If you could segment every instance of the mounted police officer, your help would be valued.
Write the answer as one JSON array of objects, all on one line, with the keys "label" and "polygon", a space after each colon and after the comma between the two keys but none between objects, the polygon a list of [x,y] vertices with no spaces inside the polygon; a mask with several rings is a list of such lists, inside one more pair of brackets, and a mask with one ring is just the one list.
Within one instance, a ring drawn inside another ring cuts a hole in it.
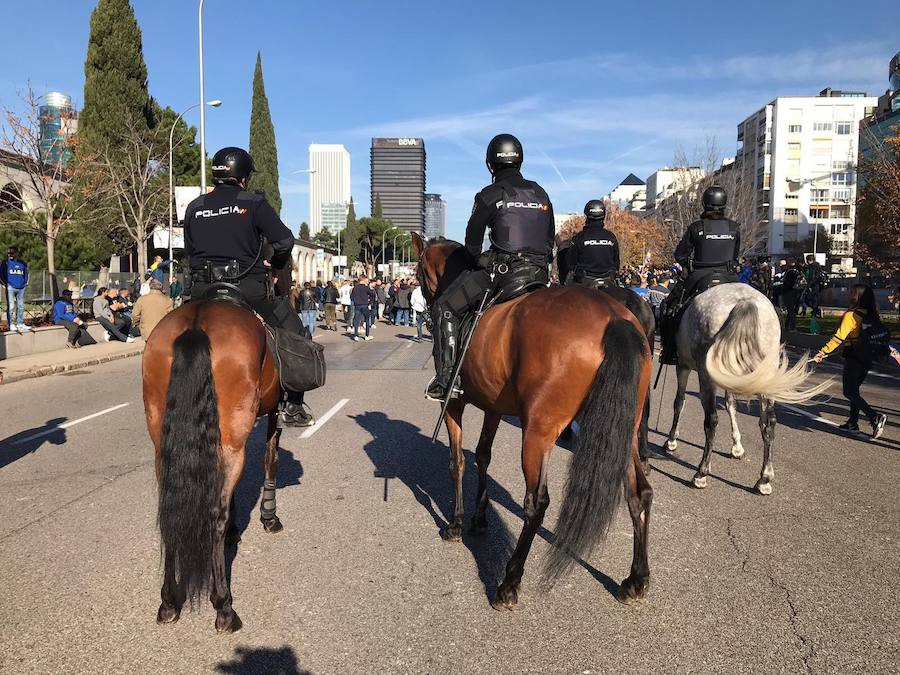
[{"label": "mounted police officer", "polygon": [[[216,153],[212,161],[214,189],[191,202],[187,208],[184,223],[185,251],[189,264],[184,295],[195,300],[204,299],[207,294],[216,290],[211,285],[224,282],[238,288],[243,299],[267,324],[299,334],[303,328],[295,311],[285,311],[285,305],[274,301],[271,270],[280,270],[289,261],[294,242],[294,236],[262,194],[247,192],[250,175],[256,170],[253,159],[244,149],[227,146]],[[286,392],[286,400],[282,406],[281,421],[284,426],[310,426],[315,420],[303,409],[303,392]],[[271,257],[267,260],[264,251]]]},{"label": "mounted police officer", "polygon": [[662,363],[677,364],[677,346],[676,342],[679,312],[685,301],[691,298],[694,294],[720,282],[738,281],[735,275],[740,248],[740,225],[724,216],[728,197],[722,187],[715,185],[706,189],[702,196],[703,212],[700,219],[691,224],[685,232],[674,253],[675,260],[686,270],[690,270],[687,278],[676,285],[664,303],[661,330],[662,351],[660,357]]},{"label": "mounted police officer", "polygon": [[[552,205],[546,192],[540,185],[523,177],[520,171],[524,156],[522,145],[516,137],[501,133],[490,141],[486,155],[486,164],[493,177],[492,183],[477,194],[466,232],[465,246],[469,254],[477,259],[474,268],[463,271],[436,301],[432,309],[436,331],[433,351],[436,375],[426,390],[426,397],[440,401],[446,397],[456,357],[461,323],[472,312],[479,308],[487,292],[501,301],[507,300],[531,288],[546,286],[549,281],[549,265],[553,250],[555,229]],[[482,254],[482,246],[486,231],[489,235],[490,249]]]},{"label": "mounted police officer", "polygon": [[578,284],[594,288],[607,288],[616,286],[616,275],[620,267],[620,252],[619,243],[614,233],[605,227],[607,209],[603,201],[595,199],[588,201],[584,208],[585,220],[584,228],[571,241],[571,245],[566,252],[567,263],[565,267],[570,270],[569,279],[560,279],[561,282]]}]

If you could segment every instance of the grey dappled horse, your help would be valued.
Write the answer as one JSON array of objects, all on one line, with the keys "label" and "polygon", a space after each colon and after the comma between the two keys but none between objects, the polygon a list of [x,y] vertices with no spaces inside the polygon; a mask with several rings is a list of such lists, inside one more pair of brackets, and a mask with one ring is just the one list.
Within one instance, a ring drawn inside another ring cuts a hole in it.
[{"label": "grey dappled horse", "polygon": [[677,388],[672,426],[666,444],[667,450],[674,454],[677,448],[679,418],[683,409],[688,378],[692,370],[698,373],[706,439],[702,459],[693,480],[694,487],[706,488],[718,417],[716,406],[717,387],[725,391],[725,403],[732,425],[732,456],[739,459],[744,453],[736,416],[736,398],[758,398],[760,402],[760,428],[764,448],[763,467],[755,488],[761,495],[771,494],[774,470],[770,459],[776,422],[775,402],[803,403],[828,388],[830,381],[816,386],[805,387],[810,372],[804,358],[792,368],[781,344],[781,328],[778,314],[768,298],[747,284],[730,283],[711,288],[693,299],[685,310],[678,331],[677,340],[679,363],[677,367]]}]

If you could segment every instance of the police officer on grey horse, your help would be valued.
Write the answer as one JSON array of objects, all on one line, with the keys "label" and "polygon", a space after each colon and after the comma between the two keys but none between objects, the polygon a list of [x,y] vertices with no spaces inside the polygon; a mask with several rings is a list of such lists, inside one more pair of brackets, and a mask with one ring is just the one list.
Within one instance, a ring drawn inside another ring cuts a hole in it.
[{"label": "police officer on grey horse", "polygon": [[[296,313],[273,299],[272,270],[281,270],[290,259],[295,237],[262,194],[247,192],[250,176],[255,170],[253,159],[245,150],[235,147],[227,147],[218,151],[212,159],[213,190],[191,202],[186,211],[184,227],[185,237],[185,254],[189,261],[189,272],[186,276],[184,295],[195,300],[203,299],[216,283],[224,282],[238,288],[243,299],[267,324],[299,334],[303,327]],[[314,418],[303,409],[303,392],[287,392],[280,416],[283,426],[309,426],[314,423]]]},{"label": "police officer on grey horse", "polygon": [[727,199],[725,189],[715,185],[706,189],[702,196],[703,212],[700,219],[691,224],[685,232],[674,253],[675,260],[686,270],[691,270],[686,278],[675,286],[663,304],[660,330],[662,346],[660,357],[661,363],[673,365],[677,363],[677,346],[676,342],[680,309],[698,290],[702,291],[714,283],[737,281],[735,274],[740,250],[740,225],[724,216]]},{"label": "police officer on grey horse", "polygon": [[[546,192],[540,185],[523,177],[520,170],[524,156],[522,145],[516,137],[508,134],[500,134],[492,139],[487,147],[486,164],[493,178],[492,183],[477,194],[466,232],[465,248],[476,261],[473,268],[464,270],[437,299],[432,308],[435,331],[433,352],[436,374],[426,390],[426,396],[433,400],[443,400],[447,394],[457,353],[461,323],[472,312],[478,309],[487,291],[498,296],[499,301],[510,299],[518,292],[548,284],[555,230],[552,205]],[[486,231],[489,236],[490,246],[488,251],[481,253]]]},{"label": "police officer on grey horse", "polygon": [[568,279],[561,278],[560,283],[573,283],[595,288],[611,288],[616,286],[616,275],[620,267],[620,246],[615,234],[604,226],[607,213],[606,206],[602,200],[595,199],[587,202],[584,208],[585,220],[584,228],[571,240],[571,244],[565,251],[565,264],[560,260],[560,269],[568,270]]}]

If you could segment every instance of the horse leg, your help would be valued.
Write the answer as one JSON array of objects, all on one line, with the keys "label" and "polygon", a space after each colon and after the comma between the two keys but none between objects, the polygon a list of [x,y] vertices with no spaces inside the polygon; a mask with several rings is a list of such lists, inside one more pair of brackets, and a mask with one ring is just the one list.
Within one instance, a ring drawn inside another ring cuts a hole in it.
[{"label": "horse leg", "polygon": [[454,486],[454,495],[451,506],[452,516],[447,526],[440,532],[443,540],[456,542],[462,540],[462,524],[464,512],[464,506],[462,489],[465,466],[465,460],[462,445],[463,434],[461,425],[463,412],[465,405],[458,399],[454,399],[448,408],[445,420],[450,439],[450,454],[449,467]]},{"label": "horse leg", "polygon": [[739,459],[744,456],[744,449],[741,442],[741,434],[738,426],[737,413],[737,404],[735,396],[731,392],[725,391],[725,406],[730,419],[732,432],[732,446],[731,451],[732,457]]},{"label": "horse leg", "polygon": [[672,425],[666,443],[666,449],[673,454],[677,449],[678,430],[680,418],[685,402],[685,396],[690,373],[690,369],[681,365],[676,366],[677,388],[676,394],[673,405],[673,416]]},{"label": "horse leg", "polygon": [[633,559],[630,574],[620,585],[618,599],[625,604],[630,604],[643,598],[649,588],[650,576],[648,557],[649,525],[650,510],[653,497],[653,491],[642,469],[639,457],[634,453],[627,469],[625,484],[625,495],[634,530],[634,540]]},{"label": "horse leg", "polygon": [[639,456],[644,474],[649,475],[651,468],[649,457],[649,445],[648,441],[649,427],[649,420],[651,407],[650,402],[650,392],[648,391],[644,404],[643,411],[638,432],[638,444]]},{"label": "horse leg", "polygon": [[268,418],[266,449],[264,459],[264,483],[261,500],[260,509],[261,520],[265,531],[271,533],[276,533],[284,529],[276,513],[276,483],[278,463],[278,450],[281,432],[277,425],[277,413],[269,413]]},{"label": "horse leg", "polygon": [[707,374],[700,373],[700,392],[704,415],[705,446],[701,461],[693,480],[693,485],[700,489],[707,487],[707,477],[710,471],[710,460],[715,438],[718,421],[718,415],[716,407],[716,387]]},{"label": "horse leg", "polygon": [[555,441],[555,436],[528,430],[527,426],[523,436],[523,446],[522,457],[526,488],[524,503],[524,524],[516,546],[506,567],[505,576],[491,603],[495,609],[513,609],[518,600],[518,591],[524,571],[525,562],[537,531],[541,525],[549,502],[549,495],[546,482],[547,478],[546,474],[550,453]]},{"label": "horse leg", "polygon": [[500,415],[485,412],[483,426],[476,450],[476,458],[479,479],[478,484],[476,513],[472,521],[472,530],[482,534],[487,528],[486,508],[488,504],[487,483],[487,473],[492,454],[492,445],[501,419]]},{"label": "horse leg", "polygon": [[772,491],[771,481],[774,476],[774,469],[771,462],[771,447],[774,441],[777,418],[775,410],[775,400],[768,398],[760,397],[760,417],[759,424],[763,442],[764,452],[763,465],[760,477],[755,486],[756,491],[763,495],[769,495]]},{"label": "horse leg", "polygon": [[241,542],[241,536],[236,524],[235,519],[236,508],[235,505],[235,497],[233,493],[230,502],[228,520],[226,526],[226,530],[224,542],[226,546],[234,546]]},{"label": "horse leg", "polygon": [[217,613],[215,624],[216,630],[220,633],[238,631],[242,626],[242,622],[232,607],[232,596],[226,574],[224,547],[225,530],[229,515],[232,495],[242,471],[244,462],[244,451],[242,445],[238,451],[231,448],[222,448],[220,464],[221,484],[217,508],[214,515],[213,546],[210,600]]},{"label": "horse leg", "polygon": [[164,579],[161,591],[161,604],[158,611],[157,622],[161,624],[177,622],[179,618],[181,609],[186,598],[185,590],[176,580],[176,564],[172,553],[166,550],[164,557]]}]

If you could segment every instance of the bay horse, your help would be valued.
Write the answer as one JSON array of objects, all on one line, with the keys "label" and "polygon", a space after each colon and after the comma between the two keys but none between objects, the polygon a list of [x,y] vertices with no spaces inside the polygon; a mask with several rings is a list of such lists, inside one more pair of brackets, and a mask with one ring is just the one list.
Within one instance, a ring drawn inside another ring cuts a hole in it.
[{"label": "bay horse", "polygon": [[[521,459],[525,480],[524,525],[502,581],[490,603],[496,610],[515,607],[526,559],[550,501],[547,485],[550,455],[559,435],[581,413],[581,428],[570,465],[553,548],[545,566],[544,581],[551,582],[570,568],[576,558],[583,558],[606,536],[623,488],[634,528],[634,553],[629,576],[621,583],[617,597],[626,604],[642,599],[648,590],[650,573],[647,552],[652,491],[642,469],[637,450],[637,434],[650,377],[650,352],[640,324],[622,304],[603,294],[577,286],[537,290],[487,309],[477,327],[461,368],[462,395],[450,401],[445,421],[450,439],[450,471],[453,484],[452,516],[440,535],[447,541],[461,541],[464,510],[462,488],[465,462],[462,444],[462,414],[469,403],[484,411],[484,422],[475,453],[478,470],[477,508],[471,524],[476,533],[486,531],[487,477],[493,441],[503,415],[517,415],[523,425]],[[420,259],[416,275],[430,305],[463,270],[472,266],[471,256],[457,241],[433,240],[427,244],[414,232],[413,240]]]},{"label": "bay horse", "polygon": [[790,403],[804,402],[825,391],[830,385],[830,380],[819,385],[806,387],[811,372],[804,357],[793,368],[781,343],[781,326],[779,317],[771,301],[750,285],[742,283],[728,283],[710,288],[691,300],[685,310],[677,332],[678,363],[676,372],[677,384],[672,425],[666,443],[668,452],[676,454],[680,415],[683,410],[688,379],[692,370],[698,373],[701,400],[704,412],[705,445],[701,461],[693,478],[693,485],[698,489],[706,488],[718,420],[716,405],[717,387],[725,391],[725,406],[731,422],[732,434],[731,456],[740,459],[744,454],[736,413],[738,398],[758,398],[760,405],[759,426],[763,442],[763,461],[760,476],[753,489],[761,495],[771,495],[774,472],[771,456],[776,424],[775,402],[780,401]]},{"label": "bay horse", "polygon": [[158,488],[158,524],[165,570],[157,619],[160,624],[177,622],[186,598],[193,604],[207,590],[217,614],[215,624],[218,632],[235,632],[243,625],[234,609],[225,566],[225,545],[239,540],[233,521],[233,495],[245,463],[245,446],[258,416],[268,416],[261,512],[264,530],[273,533],[283,529],[276,510],[275,490],[280,432],[276,419],[281,390],[273,356],[268,350],[264,325],[254,313],[231,302],[218,300],[189,302],[165,316],[148,337],[143,356],[143,394],[148,430],[155,447]]}]

